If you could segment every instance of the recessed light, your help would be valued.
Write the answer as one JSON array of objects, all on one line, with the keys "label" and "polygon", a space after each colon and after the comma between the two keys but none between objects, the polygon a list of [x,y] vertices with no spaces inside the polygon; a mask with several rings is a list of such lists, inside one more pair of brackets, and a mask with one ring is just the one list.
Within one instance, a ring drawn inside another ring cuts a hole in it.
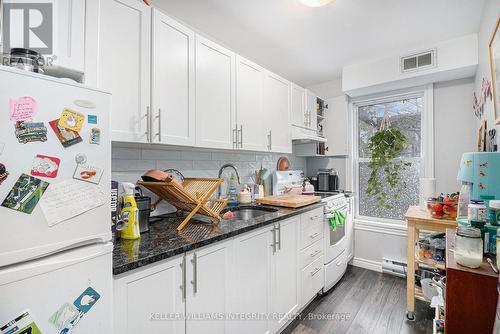
[{"label": "recessed light", "polygon": [[307,6],[314,7],[320,7],[328,4],[332,2],[334,0],[299,0],[301,3]]}]

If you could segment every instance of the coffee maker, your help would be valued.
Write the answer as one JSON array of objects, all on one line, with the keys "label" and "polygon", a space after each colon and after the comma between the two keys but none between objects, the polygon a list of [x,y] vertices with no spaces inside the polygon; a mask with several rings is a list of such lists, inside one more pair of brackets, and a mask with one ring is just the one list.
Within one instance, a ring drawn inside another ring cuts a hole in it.
[{"label": "coffee maker", "polygon": [[479,199],[483,196],[494,196],[495,199],[500,199],[500,152],[472,152],[468,153],[464,153],[461,160],[457,180],[458,180],[471,185],[470,196],[470,200]]},{"label": "coffee maker", "polygon": [[319,169],[317,175],[317,186],[316,190],[320,192],[334,192],[338,191],[339,187],[339,177],[337,171],[332,168],[330,169]]}]

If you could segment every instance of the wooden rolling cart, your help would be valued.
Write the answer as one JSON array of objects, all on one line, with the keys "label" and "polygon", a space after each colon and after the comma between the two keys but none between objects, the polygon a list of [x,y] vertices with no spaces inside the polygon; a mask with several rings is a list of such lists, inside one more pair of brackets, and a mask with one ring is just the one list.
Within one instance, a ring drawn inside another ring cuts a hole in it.
[{"label": "wooden rolling cart", "polygon": [[415,299],[426,301],[423,295],[421,288],[415,284],[415,269],[420,265],[426,265],[426,266],[444,270],[446,267],[445,263],[432,260],[421,260],[416,256],[415,247],[421,230],[433,232],[440,232],[445,233],[448,228],[456,228],[457,224],[455,220],[439,219],[432,218],[428,211],[417,206],[410,206],[405,215],[408,228],[407,249],[407,264],[408,268],[407,273],[407,311],[406,315],[409,320],[415,320],[414,312],[415,308]]},{"label": "wooden rolling cart", "polygon": [[227,199],[222,199],[210,200],[211,195],[215,192],[222,182],[223,178],[186,178],[181,184],[175,181],[167,182],[147,182],[141,181],[137,184],[143,186],[159,196],[159,200],[155,204],[162,200],[164,200],[173,206],[179,211],[188,212],[187,216],[177,228],[177,231],[181,231],[196,213],[210,217],[212,223],[222,220],[220,213],[227,204]]}]

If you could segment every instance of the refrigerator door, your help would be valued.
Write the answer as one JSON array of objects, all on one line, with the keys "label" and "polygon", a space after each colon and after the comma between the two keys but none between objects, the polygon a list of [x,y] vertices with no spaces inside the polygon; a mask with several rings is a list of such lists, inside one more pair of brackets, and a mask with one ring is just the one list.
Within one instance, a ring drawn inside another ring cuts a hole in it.
[{"label": "refrigerator door", "polygon": [[[99,91],[51,77],[0,66],[0,107],[5,112],[0,113],[0,163],[4,165],[9,174],[0,186],[0,204],[2,204],[22,173],[31,175],[35,155],[42,155],[60,159],[59,169],[55,178],[34,176],[50,185],[67,180],[72,180],[77,166],[76,159],[77,155],[86,157],[86,164],[97,167],[103,170],[99,183],[105,201],[103,205],[50,227],[38,202],[31,214],[0,206],[1,227],[0,240],[0,267],[41,257],[78,246],[111,240],[110,207],[108,203],[110,195],[111,144],[109,134],[109,114],[111,106],[111,95]],[[24,143],[19,143],[15,133],[15,123],[10,117],[10,102],[23,97],[31,97],[37,102],[37,108],[32,118],[32,122],[42,122],[47,129],[47,140]],[[79,132],[82,141],[65,148],[48,122],[61,118],[64,108],[68,108],[84,115],[83,126]],[[91,128],[98,128],[100,132],[100,144],[90,144]],[[76,181],[94,186],[94,184],[82,181]]]},{"label": "refrigerator door", "polygon": [[[0,333],[5,333],[15,325],[6,328],[2,327],[23,313],[28,312],[31,320],[24,321],[24,325],[33,321],[43,334],[60,333],[65,325],[70,323],[76,316],[76,333],[112,333],[112,243],[106,243],[82,247],[25,263],[8,267],[0,270]],[[86,297],[79,298],[82,294]],[[24,328],[19,324],[19,329]],[[79,311],[84,312],[81,316]]]}]

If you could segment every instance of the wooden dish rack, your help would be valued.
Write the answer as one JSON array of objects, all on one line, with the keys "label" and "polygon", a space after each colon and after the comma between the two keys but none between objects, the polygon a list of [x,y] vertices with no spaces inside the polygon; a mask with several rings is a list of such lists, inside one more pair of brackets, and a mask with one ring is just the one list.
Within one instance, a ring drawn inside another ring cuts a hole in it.
[{"label": "wooden dish rack", "polygon": [[190,212],[177,228],[177,231],[181,231],[196,213],[210,217],[212,223],[222,220],[220,213],[227,204],[227,199],[218,199],[209,201],[210,196],[214,193],[223,181],[223,178],[185,178],[182,184],[175,181],[168,182],[151,182],[139,181],[138,184],[148,189],[157,195],[159,199],[156,204],[162,200],[164,200],[175,207],[179,211]]}]

